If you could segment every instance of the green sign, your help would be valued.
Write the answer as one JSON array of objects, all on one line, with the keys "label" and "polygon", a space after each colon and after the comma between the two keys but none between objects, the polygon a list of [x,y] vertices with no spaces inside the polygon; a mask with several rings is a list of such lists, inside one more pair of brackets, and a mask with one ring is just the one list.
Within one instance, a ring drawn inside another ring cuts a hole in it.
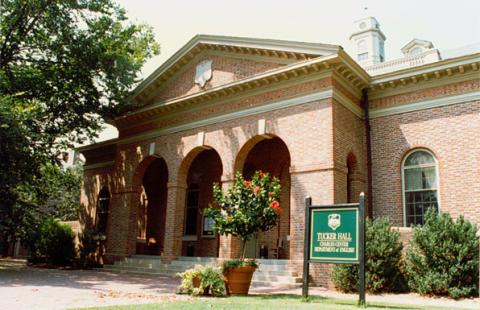
[{"label": "green sign", "polygon": [[359,209],[355,207],[349,208],[336,208],[332,208],[312,209],[310,219],[311,223],[310,236],[310,260],[321,262],[344,262],[359,263],[359,227],[358,218]]}]

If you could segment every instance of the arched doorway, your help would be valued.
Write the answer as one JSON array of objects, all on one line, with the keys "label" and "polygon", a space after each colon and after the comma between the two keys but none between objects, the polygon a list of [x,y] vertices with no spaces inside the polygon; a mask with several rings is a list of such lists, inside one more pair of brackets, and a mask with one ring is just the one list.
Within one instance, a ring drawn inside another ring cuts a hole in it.
[{"label": "arched doorway", "polygon": [[167,192],[168,170],[165,161],[161,158],[150,158],[147,166],[143,175],[139,206],[137,216],[137,233],[136,254],[161,255],[163,251],[165,229],[165,225],[167,198]]},{"label": "arched doorway", "polygon": [[[212,149],[193,150],[194,158],[190,164],[186,178],[187,189],[186,189],[184,229],[182,243],[182,256],[218,257],[219,239],[212,231],[210,223],[203,215],[204,209],[209,207],[213,199],[212,187],[214,182],[219,183],[222,175],[222,163],[219,154]],[[191,160],[189,155],[187,160]]]},{"label": "arched doorway", "polygon": [[[290,154],[286,145],[280,138],[276,137],[269,138],[255,137],[243,147],[238,156],[235,167],[237,171],[241,171],[246,179],[250,179],[256,170],[261,170],[279,178],[282,190],[280,201],[283,211],[280,218],[279,224],[274,228],[267,232],[259,233],[257,237],[247,245],[247,256],[256,258],[260,258],[260,248],[268,248],[268,253],[267,258],[289,259],[290,214]],[[263,256],[266,251],[262,251]]]},{"label": "arched doorway", "polygon": [[104,254],[106,253],[107,238],[108,218],[110,202],[110,193],[107,187],[103,187],[98,195],[96,211],[95,222],[95,227],[98,233],[102,237],[97,240],[97,247],[95,251],[96,259],[96,264],[103,265]]}]

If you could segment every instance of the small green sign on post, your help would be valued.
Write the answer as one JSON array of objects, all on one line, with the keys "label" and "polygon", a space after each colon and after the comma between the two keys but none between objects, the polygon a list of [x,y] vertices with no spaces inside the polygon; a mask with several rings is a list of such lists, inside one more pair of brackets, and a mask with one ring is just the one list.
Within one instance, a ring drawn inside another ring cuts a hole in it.
[{"label": "small green sign on post", "polygon": [[359,208],[337,208],[311,209],[310,258],[310,262],[341,263],[339,262],[350,263],[358,263],[359,259],[359,224],[358,220]]},{"label": "small green sign on post", "polygon": [[316,206],[312,205],[311,197],[306,199],[305,220],[305,237],[302,296],[308,297],[309,280],[308,282],[310,263],[347,263],[359,265],[359,305],[365,305],[365,200],[364,193],[360,193],[359,203],[354,203],[330,205]]}]

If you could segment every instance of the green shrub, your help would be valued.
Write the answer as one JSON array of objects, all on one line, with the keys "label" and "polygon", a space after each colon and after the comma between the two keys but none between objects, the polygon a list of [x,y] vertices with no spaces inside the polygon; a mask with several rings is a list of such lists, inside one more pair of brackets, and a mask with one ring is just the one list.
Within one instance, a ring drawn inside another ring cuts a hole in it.
[{"label": "green shrub", "polygon": [[69,225],[63,224],[59,221],[54,219],[48,219],[42,223],[37,231],[33,233],[29,241],[29,248],[31,252],[31,257],[34,262],[44,262],[50,264],[61,266],[69,265],[75,257],[74,233]]},{"label": "green shrub", "polygon": [[411,290],[423,294],[447,295],[453,298],[458,298],[471,296],[478,291],[479,252],[479,239],[476,235],[477,227],[461,216],[454,222],[449,214],[443,213],[437,216],[435,212],[429,211],[426,215],[425,225],[414,228],[411,246],[407,254],[407,266],[408,284]]},{"label": "green shrub", "polygon": [[93,267],[99,267],[96,257],[97,252],[99,247],[99,242],[105,241],[105,236],[98,231],[95,227],[85,227],[83,231],[79,235],[79,263],[80,267],[86,268]]},{"label": "green shrub", "polygon": [[[365,257],[366,279],[366,290],[373,293],[392,291],[401,291],[405,289],[405,281],[402,272],[402,262],[401,258],[403,246],[399,239],[399,233],[391,229],[391,225],[388,219],[381,218],[373,220],[367,219],[366,224],[366,253]],[[358,265],[343,264],[335,266],[332,272],[332,279],[336,288],[344,292],[357,292],[359,279],[358,270]]]},{"label": "green shrub", "polygon": [[[176,274],[181,277],[182,281],[180,285],[177,290],[178,293],[183,294],[189,294],[194,296],[203,295],[221,296],[225,295],[225,287],[224,278],[220,268],[212,266],[208,266],[196,265],[194,268],[186,270],[185,272]],[[200,281],[198,287],[195,287],[194,278]]]}]

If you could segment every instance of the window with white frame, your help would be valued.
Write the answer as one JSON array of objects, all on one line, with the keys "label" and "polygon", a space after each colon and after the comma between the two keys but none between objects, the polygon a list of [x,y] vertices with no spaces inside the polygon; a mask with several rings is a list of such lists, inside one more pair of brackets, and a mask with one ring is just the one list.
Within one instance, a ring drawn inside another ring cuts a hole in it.
[{"label": "window with white frame", "polygon": [[418,224],[422,225],[424,221],[424,216],[429,208],[433,208],[438,213],[438,190],[437,165],[434,156],[429,152],[425,150],[415,150],[407,155],[403,163],[402,169],[403,175],[403,187],[404,207],[406,226],[416,225]]}]

